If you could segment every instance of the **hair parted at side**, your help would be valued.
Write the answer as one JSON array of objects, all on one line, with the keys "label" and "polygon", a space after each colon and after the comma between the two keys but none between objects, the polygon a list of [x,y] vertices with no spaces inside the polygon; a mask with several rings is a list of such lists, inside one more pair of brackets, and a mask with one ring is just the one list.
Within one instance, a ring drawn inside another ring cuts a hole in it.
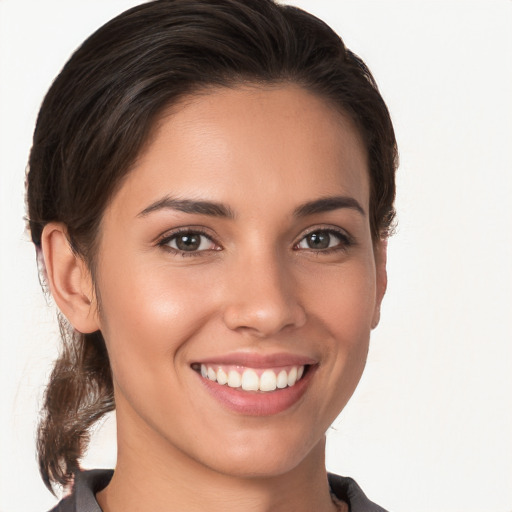
[{"label": "hair parted at side", "polygon": [[[109,200],[119,187],[147,141],[158,115],[184,97],[212,87],[232,87],[242,84],[294,83],[326,99],[351,118],[359,130],[368,151],[370,183],[370,224],[374,240],[388,237],[394,219],[395,173],[397,165],[397,150],[393,128],[387,108],[367,67],[324,22],[297,8],[277,4],[272,0],[157,0],[132,8],[107,23],[85,41],[72,56],[50,88],[42,104],[35,129],[27,177],[28,220],[32,239],[40,253],[42,229],[50,221],[64,222],[72,249],[89,265],[93,278],[98,227]],[[75,331],[60,317],[63,350],[55,365],[48,384],[38,436],[39,465],[43,480],[51,491],[55,482],[64,485],[70,482],[87,445],[89,428],[107,412],[115,408],[111,371],[102,333],[84,334]]]}]

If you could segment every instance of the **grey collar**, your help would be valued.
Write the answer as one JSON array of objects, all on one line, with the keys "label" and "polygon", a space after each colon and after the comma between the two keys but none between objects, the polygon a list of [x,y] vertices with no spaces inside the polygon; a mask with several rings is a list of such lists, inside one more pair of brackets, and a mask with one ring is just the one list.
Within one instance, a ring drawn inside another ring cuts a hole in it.
[{"label": "grey collar", "polygon": [[[102,512],[95,495],[107,486],[111,479],[113,474],[113,470],[90,470],[77,473],[75,477],[75,484],[72,494],[64,499],[53,509],[49,512]],[[355,481],[350,478],[329,474],[328,477],[330,486],[333,493],[340,499],[348,503],[351,512],[386,512],[384,509],[369,500]]]}]

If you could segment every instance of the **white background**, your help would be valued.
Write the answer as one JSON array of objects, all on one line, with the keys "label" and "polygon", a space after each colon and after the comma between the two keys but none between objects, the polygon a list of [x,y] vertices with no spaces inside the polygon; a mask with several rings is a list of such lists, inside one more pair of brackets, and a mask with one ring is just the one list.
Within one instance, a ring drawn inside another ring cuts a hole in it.
[{"label": "white background", "polygon": [[[511,0],[443,1],[296,0],[297,4],[325,19],[367,63],[377,79],[395,123],[401,158],[398,180],[399,229],[389,246],[389,287],[379,328],[374,333],[367,371],[353,399],[329,433],[328,464],[331,470],[356,478],[367,494],[392,512],[512,512],[512,4]],[[43,512],[55,502],[39,479],[34,450],[34,431],[43,388],[57,350],[58,335],[52,307],[45,302],[38,283],[33,249],[24,230],[24,172],[35,118],[44,93],[72,50],[91,32],[115,14],[135,4],[137,0],[0,0],[0,394],[1,404],[0,443],[0,512]],[[114,466],[114,422],[111,418],[99,433],[85,463],[87,467]]]}]

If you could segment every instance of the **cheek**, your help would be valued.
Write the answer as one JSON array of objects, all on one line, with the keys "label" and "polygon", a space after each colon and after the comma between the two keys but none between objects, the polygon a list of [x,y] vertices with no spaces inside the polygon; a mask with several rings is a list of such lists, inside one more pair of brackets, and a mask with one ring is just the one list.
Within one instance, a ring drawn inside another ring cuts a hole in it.
[{"label": "cheek", "polygon": [[370,335],[376,302],[375,271],[373,261],[369,259],[356,264],[333,269],[330,275],[326,273],[316,277],[314,286],[310,286],[310,303],[309,312],[310,320],[322,330],[326,339],[331,341],[324,346],[327,352],[325,363],[329,368],[329,388],[333,395],[332,408],[339,411],[346,403],[355,389],[364,369],[368,351]]},{"label": "cheek", "polygon": [[320,319],[331,331],[332,335],[342,340],[344,344],[358,344],[361,338],[369,334],[376,304],[375,266],[371,258],[356,260],[350,265],[333,266],[329,270],[316,273],[310,272],[305,275],[302,287],[307,292],[309,313]]},{"label": "cheek", "polygon": [[[118,266],[103,274],[103,279],[98,279],[103,307],[102,314],[102,330],[108,350],[116,391],[116,402],[119,418],[131,417],[123,424],[141,424],[130,415],[136,411],[154,431],[159,431],[162,425],[174,424],[172,411],[193,411],[189,398],[192,394],[183,394],[189,383],[187,356],[190,346],[189,340],[194,339],[217,309],[211,296],[207,292],[212,288],[204,286],[206,277],[202,271],[185,273],[158,264],[141,266],[139,271],[137,265],[130,265],[130,271],[118,260]],[[183,392],[176,393],[177,388]]]},{"label": "cheek", "polygon": [[106,268],[99,280],[102,307],[101,316],[101,328],[107,344],[115,378],[121,378],[121,373],[136,368],[138,372],[153,371],[160,366],[167,366],[180,358],[185,342],[200,330],[215,309],[212,298],[206,293],[209,289],[204,287],[205,277],[201,272],[189,272],[185,276],[183,271],[170,270],[164,266],[158,265],[128,266],[119,261],[116,267]]}]

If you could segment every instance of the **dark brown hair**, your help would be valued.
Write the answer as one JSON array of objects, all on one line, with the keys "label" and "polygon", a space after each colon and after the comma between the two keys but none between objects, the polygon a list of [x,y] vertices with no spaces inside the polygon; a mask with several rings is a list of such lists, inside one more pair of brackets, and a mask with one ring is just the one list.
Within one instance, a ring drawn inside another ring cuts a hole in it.
[{"label": "dark brown hair", "polygon": [[[48,91],[40,110],[34,134],[27,178],[27,194],[29,227],[33,241],[39,253],[43,228],[48,222],[58,221],[66,224],[70,244],[75,252],[86,261],[94,276],[95,241],[103,211],[146,142],[157,117],[163,110],[186,96],[211,87],[233,87],[244,83],[259,84],[294,83],[324,98],[352,118],[365,142],[369,158],[370,190],[370,224],[374,240],[387,237],[394,218],[395,173],[397,162],[397,149],[392,125],[387,108],[367,67],[324,22],[297,8],[275,4],[272,0],[157,0],[131,9],[107,23],[84,42],[67,63]],[[44,481],[51,491],[53,483],[67,484],[79,466],[79,460],[87,445],[89,428],[107,412],[115,408],[111,371],[102,333],[82,334],[75,331],[60,316],[63,350],[50,377],[38,434],[38,450],[40,469]]]}]

